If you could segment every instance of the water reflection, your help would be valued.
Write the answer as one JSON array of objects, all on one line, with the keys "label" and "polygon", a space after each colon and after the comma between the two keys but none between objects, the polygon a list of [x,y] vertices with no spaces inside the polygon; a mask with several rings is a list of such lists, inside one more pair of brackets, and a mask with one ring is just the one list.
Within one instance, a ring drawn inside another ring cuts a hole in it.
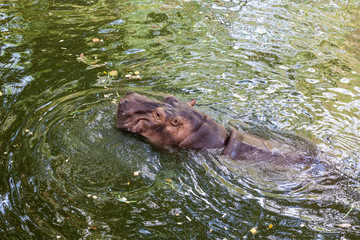
[{"label": "water reflection", "polygon": [[[354,239],[359,233],[359,143],[359,74],[357,4],[339,0],[308,3],[285,1],[192,1],[118,2],[104,1],[2,2],[0,10],[0,101],[0,146],[2,154],[0,164],[0,236],[5,239],[20,238],[167,238],[224,239],[253,238],[250,229],[257,227],[255,238],[298,239],[320,238],[339,239],[343,237]],[[253,162],[235,162],[216,152],[162,151],[140,137],[114,130],[114,119],[118,98],[129,90],[137,91],[155,99],[171,93],[184,101],[196,97],[199,109],[226,126],[232,126],[261,135],[293,133],[311,139],[321,151],[319,164],[286,166]],[[140,71],[141,79],[130,79],[123,76]],[[119,75],[110,77],[109,72],[115,70]]]}]

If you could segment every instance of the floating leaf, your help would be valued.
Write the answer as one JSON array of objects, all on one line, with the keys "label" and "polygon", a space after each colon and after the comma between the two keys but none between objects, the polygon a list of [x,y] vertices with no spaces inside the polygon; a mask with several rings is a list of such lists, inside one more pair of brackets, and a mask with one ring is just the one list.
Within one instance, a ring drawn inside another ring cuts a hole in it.
[{"label": "floating leaf", "polygon": [[118,75],[118,72],[115,70],[111,71],[109,73],[110,76],[114,77]]},{"label": "floating leaf", "polygon": [[338,227],[345,228],[351,228],[352,226],[352,225],[348,223],[345,223],[337,225]]}]

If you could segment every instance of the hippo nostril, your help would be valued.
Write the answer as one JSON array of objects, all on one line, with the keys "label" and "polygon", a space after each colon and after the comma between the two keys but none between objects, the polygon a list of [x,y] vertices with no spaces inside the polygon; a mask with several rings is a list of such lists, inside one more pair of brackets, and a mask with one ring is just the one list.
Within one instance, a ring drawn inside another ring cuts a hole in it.
[{"label": "hippo nostril", "polygon": [[130,91],[131,92],[127,92],[125,96],[128,96],[134,94],[134,92]]}]

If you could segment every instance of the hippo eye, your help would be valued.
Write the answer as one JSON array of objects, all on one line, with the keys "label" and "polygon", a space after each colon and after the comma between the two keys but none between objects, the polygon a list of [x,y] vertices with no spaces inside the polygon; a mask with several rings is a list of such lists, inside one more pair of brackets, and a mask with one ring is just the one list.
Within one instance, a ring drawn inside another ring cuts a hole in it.
[{"label": "hippo eye", "polygon": [[159,123],[164,121],[164,116],[161,109],[159,107],[158,109],[155,109],[154,113],[153,111],[153,115],[156,121],[159,122]]},{"label": "hippo eye", "polygon": [[172,125],[176,127],[177,126],[179,125],[180,121],[178,118],[173,118],[171,124],[172,122]]}]

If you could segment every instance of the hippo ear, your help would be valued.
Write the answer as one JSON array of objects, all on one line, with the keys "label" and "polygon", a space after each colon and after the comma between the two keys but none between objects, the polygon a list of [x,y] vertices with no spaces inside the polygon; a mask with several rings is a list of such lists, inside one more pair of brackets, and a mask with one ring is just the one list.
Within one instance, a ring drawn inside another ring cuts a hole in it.
[{"label": "hippo ear", "polygon": [[194,106],[196,104],[196,100],[194,99],[191,100],[187,103],[191,106]]}]

